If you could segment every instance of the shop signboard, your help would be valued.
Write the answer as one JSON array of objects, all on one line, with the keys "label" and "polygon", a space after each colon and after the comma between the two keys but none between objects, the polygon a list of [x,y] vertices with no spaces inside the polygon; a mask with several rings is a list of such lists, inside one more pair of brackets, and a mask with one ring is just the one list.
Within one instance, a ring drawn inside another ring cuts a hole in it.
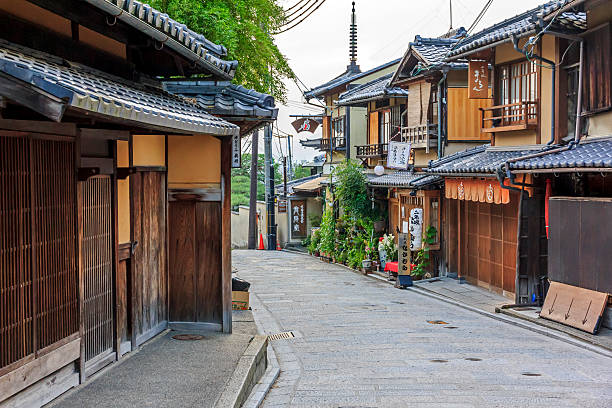
[{"label": "shop signboard", "polygon": [[290,208],[291,208],[291,236],[297,238],[305,238],[307,229],[306,220],[306,200],[292,200]]},{"label": "shop signboard", "polygon": [[398,275],[410,275],[410,254],[408,234],[400,233],[398,236]]}]

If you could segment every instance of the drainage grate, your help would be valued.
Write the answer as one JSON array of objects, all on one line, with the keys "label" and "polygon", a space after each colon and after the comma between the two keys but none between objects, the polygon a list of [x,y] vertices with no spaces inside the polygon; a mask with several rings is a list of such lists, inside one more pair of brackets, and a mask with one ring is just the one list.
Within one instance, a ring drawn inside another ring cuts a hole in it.
[{"label": "drainage grate", "polygon": [[186,341],[190,341],[203,340],[205,336],[190,334],[177,334],[179,335],[174,335],[172,338],[176,340]]},{"label": "drainage grate", "polygon": [[431,324],[440,325],[444,325],[448,324],[447,322],[440,320],[428,320],[427,323]]},{"label": "drainage grate", "polygon": [[282,340],[286,339],[293,338],[295,337],[294,333],[290,331],[286,332],[283,332],[268,336],[268,339],[272,341],[277,340]]}]

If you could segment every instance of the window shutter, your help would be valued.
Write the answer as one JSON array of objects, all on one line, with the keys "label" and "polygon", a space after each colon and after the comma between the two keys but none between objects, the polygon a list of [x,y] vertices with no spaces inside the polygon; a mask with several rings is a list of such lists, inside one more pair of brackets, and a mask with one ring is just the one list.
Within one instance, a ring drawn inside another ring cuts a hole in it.
[{"label": "window shutter", "polygon": [[583,90],[584,94],[583,111],[589,112],[603,110],[612,107],[611,78],[611,63],[612,48],[610,22],[599,29],[590,33],[585,36],[585,46],[586,50],[583,78]]}]

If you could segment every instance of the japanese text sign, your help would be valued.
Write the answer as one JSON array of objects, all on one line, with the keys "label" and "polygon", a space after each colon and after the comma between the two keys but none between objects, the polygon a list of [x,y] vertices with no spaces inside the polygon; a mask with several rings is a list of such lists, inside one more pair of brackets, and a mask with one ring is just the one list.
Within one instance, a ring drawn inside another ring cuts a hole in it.
[{"label": "japanese text sign", "polygon": [[485,99],[489,98],[488,85],[488,63],[485,61],[469,61],[468,82],[468,99]]},{"label": "japanese text sign", "polygon": [[397,169],[407,169],[409,163],[410,157],[411,143],[395,142],[390,141],[388,145],[387,167]]}]

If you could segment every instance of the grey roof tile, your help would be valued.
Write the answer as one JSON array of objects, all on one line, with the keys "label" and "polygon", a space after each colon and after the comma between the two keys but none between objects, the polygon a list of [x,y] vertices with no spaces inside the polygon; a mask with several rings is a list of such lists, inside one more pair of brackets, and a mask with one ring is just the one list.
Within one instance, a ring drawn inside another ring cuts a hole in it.
[{"label": "grey roof tile", "polygon": [[430,162],[429,166],[425,171],[431,174],[444,174],[448,175],[457,174],[495,174],[497,171],[507,160],[527,155],[546,148],[547,147],[541,146],[499,147],[490,147],[490,145],[482,145],[477,147],[453,154],[438,160]]},{"label": "grey roof tile", "polygon": [[367,83],[351,89],[341,94],[337,102],[340,105],[348,105],[352,103],[356,103],[391,97],[408,97],[408,90],[396,87],[388,87],[390,81],[393,73],[390,73]]},{"label": "grey roof tile", "polygon": [[[539,29],[539,16],[543,17],[557,11],[572,0],[554,0],[493,25],[467,37],[458,43],[453,50],[449,52],[448,57],[451,58],[490,44],[516,36],[521,36]],[[575,12],[567,11],[557,15],[551,28],[578,31],[586,29],[586,14],[582,12]]]},{"label": "grey roof tile", "polygon": [[273,97],[239,85],[233,84],[228,81],[196,81],[168,81],[164,82],[164,88],[169,92],[187,97],[195,98],[198,104],[210,113],[215,115],[232,116],[238,116],[260,118],[266,118],[272,120],[276,119],[279,110],[275,106],[275,102]]},{"label": "grey roof tile", "polygon": [[389,67],[399,62],[401,60],[398,58],[364,72],[352,70],[349,66],[345,72],[331,80],[304,93],[304,95],[307,100],[321,96],[335,88],[349,83],[353,81],[378,71]]},{"label": "grey roof tile", "polygon": [[561,168],[612,168],[612,137],[604,137],[600,138],[586,139],[575,145],[571,149],[558,152],[554,152],[534,158],[522,160],[516,162],[510,163],[510,170],[556,169]]},{"label": "grey roof tile", "polygon": [[210,72],[227,79],[233,78],[238,64],[238,61],[226,61],[220,58],[227,55],[227,50],[224,46],[213,43],[202,35],[193,31],[186,26],[172,19],[167,15],[138,0],[84,0],[92,5],[155,39],[197,64],[204,67]]},{"label": "grey roof tile", "polygon": [[381,187],[394,187],[415,188],[422,187],[441,181],[440,176],[430,175],[423,173],[415,173],[411,171],[396,171],[392,173],[370,179],[368,183],[372,186]]},{"label": "grey roof tile", "polygon": [[182,98],[168,93],[158,88],[124,80],[83,65],[69,62],[52,55],[33,50],[0,40],[0,71],[7,75],[66,100],[69,106],[113,118],[117,118],[137,122],[143,125],[151,125],[188,132],[218,135],[231,135],[239,133],[238,127],[222,119],[209,114],[197,105],[186,101]]}]

